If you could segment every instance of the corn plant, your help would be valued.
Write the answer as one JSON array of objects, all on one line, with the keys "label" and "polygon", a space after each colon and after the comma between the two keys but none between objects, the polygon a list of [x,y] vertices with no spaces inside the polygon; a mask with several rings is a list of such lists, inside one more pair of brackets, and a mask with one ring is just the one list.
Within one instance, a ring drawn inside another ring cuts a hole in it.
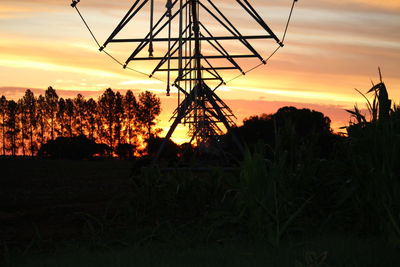
[{"label": "corn plant", "polygon": [[354,106],[354,110],[345,110],[356,120],[352,122],[353,125],[364,126],[368,123],[372,123],[378,121],[378,120],[382,121],[387,119],[390,114],[392,101],[389,98],[385,83],[383,81],[381,71],[379,67],[380,82],[375,85],[372,81],[372,87],[367,92],[366,94],[373,93],[373,98],[372,103],[366,95],[359,90],[355,89],[366,101],[367,111],[368,109],[370,119],[368,121],[365,115],[363,115],[357,105]]},{"label": "corn plant", "polygon": [[274,160],[268,160],[265,156],[265,146],[261,141],[256,148],[255,152],[252,154],[247,150],[241,167],[240,182],[240,198],[239,205],[242,219],[246,221],[249,229],[258,238],[266,239],[274,246],[279,247],[281,240],[295,222],[295,220],[300,214],[311,199],[303,200],[299,203],[293,203],[294,199],[288,199],[285,195],[284,181],[287,176],[287,152],[280,153]]},{"label": "corn plant", "polygon": [[389,99],[386,87],[382,80],[381,72],[379,70],[380,76],[380,83],[372,87],[367,93],[374,93],[374,98],[371,103],[364,94],[370,114],[370,121],[359,120],[360,116],[359,110],[355,109],[351,114],[356,117],[357,122],[348,127],[349,143],[349,162],[353,167],[353,182],[356,189],[355,194],[356,210],[362,210],[360,222],[373,222],[369,227],[370,229],[380,227],[386,231],[390,239],[400,241],[400,181],[399,177],[400,169],[399,165],[400,159],[400,121],[398,117],[398,107],[391,108],[392,101]]}]

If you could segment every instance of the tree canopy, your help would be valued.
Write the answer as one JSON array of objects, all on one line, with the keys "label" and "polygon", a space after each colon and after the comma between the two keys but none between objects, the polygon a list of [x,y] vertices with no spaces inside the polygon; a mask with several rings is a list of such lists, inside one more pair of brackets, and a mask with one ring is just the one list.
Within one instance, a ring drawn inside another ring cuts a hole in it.
[{"label": "tree canopy", "polygon": [[154,128],[157,116],[161,113],[160,100],[155,94],[147,91],[139,94],[138,101],[130,89],[123,95],[108,88],[96,100],[92,98],[87,99],[79,93],[75,98],[60,98],[53,87],[49,87],[43,95],[35,96],[31,90],[27,90],[22,98],[17,101],[8,99],[2,95],[0,99],[0,119],[1,151],[2,155],[36,155],[40,149],[47,145],[47,150],[61,144],[65,144],[65,138],[85,137],[92,142],[105,144],[109,149],[109,154],[120,154],[125,156],[132,156],[139,149],[144,149],[145,140],[156,137],[160,131]]}]

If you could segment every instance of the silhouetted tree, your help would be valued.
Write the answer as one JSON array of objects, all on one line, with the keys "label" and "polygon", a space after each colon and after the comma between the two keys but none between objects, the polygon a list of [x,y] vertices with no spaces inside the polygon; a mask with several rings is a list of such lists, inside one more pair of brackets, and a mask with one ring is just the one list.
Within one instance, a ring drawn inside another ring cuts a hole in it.
[{"label": "silhouetted tree", "polygon": [[247,145],[252,146],[257,143],[259,139],[264,140],[270,143],[274,141],[275,132],[274,123],[272,115],[264,114],[258,116],[252,116],[244,120],[243,121],[243,126],[239,127],[237,131],[241,138]]},{"label": "silhouetted tree", "polygon": [[306,109],[298,109],[294,107],[282,107],[275,114],[254,116],[244,120],[244,125],[236,129],[239,136],[249,147],[253,147],[260,139],[274,148],[288,151],[294,163],[294,157],[302,157],[304,152],[310,155],[315,154],[321,156],[328,156],[332,150],[333,144],[337,138],[332,133],[330,126],[330,119],[319,112]]},{"label": "silhouetted tree", "polygon": [[27,114],[27,118],[25,127],[29,140],[29,147],[31,156],[33,157],[35,152],[35,143],[34,136],[37,124],[37,115],[36,104],[36,100],[32,91],[28,89],[25,93],[24,98],[23,96],[23,101],[25,109],[24,109]]},{"label": "silhouetted tree", "polygon": [[[138,146],[138,140],[148,140],[157,136],[161,129],[153,129],[156,117],[160,114],[160,99],[150,92],[141,93],[138,102],[130,89],[124,96],[119,92],[114,93],[110,87],[99,97],[97,102],[93,99],[85,100],[84,95],[78,94],[74,99],[68,98],[60,98],[54,88],[48,87],[44,95],[40,95],[36,98],[31,90],[27,89],[23,97],[17,101],[9,102],[3,95],[0,99],[0,131],[4,156],[9,150],[12,154],[21,153],[26,156],[27,152],[32,156],[46,143],[59,137],[87,136],[90,140],[95,142],[106,143],[109,147],[108,151],[110,156],[115,152],[130,158]],[[16,123],[15,128],[12,123],[14,114]]]},{"label": "silhouetted tree", "polygon": [[7,108],[6,129],[6,136],[9,144],[9,148],[8,148],[10,151],[12,156],[16,156],[18,148],[17,137],[20,130],[18,126],[18,104],[13,100],[9,100],[7,104]]},{"label": "silhouetted tree", "polygon": [[[136,144],[136,125],[135,126],[136,118],[137,106],[136,99],[132,91],[128,90],[125,95],[123,105],[124,103],[125,119],[125,133],[126,139],[128,144]],[[132,143],[133,138],[135,141],[133,142]]]},{"label": "silhouetted tree", "polygon": [[160,114],[161,110],[161,103],[160,99],[154,94],[148,91],[140,93],[137,108],[137,120],[142,128],[146,129],[147,139],[149,139],[153,137],[152,127],[155,125],[155,121],[156,117]]},{"label": "silhouetted tree", "polygon": [[7,107],[8,103],[6,98],[5,96],[1,96],[0,101],[0,110],[1,120],[2,138],[2,152],[3,156],[6,155],[6,121]]},{"label": "silhouetted tree", "polygon": [[58,108],[56,116],[58,127],[58,131],[57,129],[58,135],[59,136],[63,137],[65,136],[66,128],[66,103],[64,99],[65,98],[59,98],[58,103]]},{"label": "silhouetted tree", "polygon": [[73,101],[74,113],[74,131],[76,135],[84,135],[85,121],[85,100],[83,96],[84,95],[78,94],[76,98],[75,97]]},{"label": "silhouetted tree", "polygon": [[73,101],[69,98],[68,97],[65,101],[65,110],[66,120],[66,124],[65,124],[68,136],[68,137],[72,137],[73,135],[73,130],[74,112],[74,105]]},{"label": "silhouetted tree", "polygon": [[104,122],[102,127],[106,129],[106,131],[101,133],[102,134],[106,134],[105,138],[107,139],[108,145],[112,148],[114,148],[114,134],[115,114],[116,98],[115,94],[112,90],[111,88],[108,88],[100,97],[98,101],[99,113],[100,119],[101,117]]},{"label": "silhouetted tree", "polygon": [[98,117],[97,110],[97,105],[96,101],[91,98],[87,101],[86,100],[85,109],[85,118],[87,123],[87,127],[88,135],[89,139],[94,141],[95,140],[96,124],[96,117]]},{"label": "silhouetted tree", "polygon": [[284,123],[288,120],[292,121],[296,129],[296,133],[297,133],[299,137],[310,136],[316,132],[321,133],[330,133],[331,131],[330,125],[331,121],[328,117],[324,116],[324,114],[320,112],[308,109],[298,109],[294,107],[283,107],[278,110],[273,116],[277,123],[277,127],[282,127]]},{"label": "silhouetted tree", "polygon": [[37,103],[37,131],[38,143],[39,143],[41,147],[46,141],[46,137],[45,137],[47,130],[47,120],[46,122],[47,116],[47,107],[45,98],[41,95],[39,95],[39,96],[36,103]]},{"label": "silhouetted tree", "polygon": [[43,114],[45,119],[46,123],[48,123],[50,131],[50,139],[54,141],[56,130],[55,132],[56,124],[56,118],[58,107],[58,96],[55,90],[50,86],[45,92],[45,103],[46,113]]},{"label": "silhouetted tree", "polygon": [[123,97],[118,91],[115,96],[115,102],[114,117],[115,122],[114,131],[114,136],[117,143],[117,146],[121,144],[122,136],[123,119],[124,115]]},{"label": "silhouetted tree", "polygon": [[27,133],[28,131],[27,126],[28,116],[28,112],[26,111],[26,107],[24,102],[23,99],[19,99],[17,104],[18,104],[19,125],[20,131],[20,143],[19,145],[21,148],[22,155],[24,156],[26,155],[26,151],[25,140],[26,139],[28,138]]},{"label": "silhouetted tree", "polygon": [[99,143],[104,143],[104,145],[107,141],[107,139],[106,139],[108,131],[107,131],[106,127],[104,127],[105,120],[104,119],[102,116],[102,110],[99,102],[97,102],[96,111],[95,121],[95,125],[96,129],[95,128],[96,138]]}]

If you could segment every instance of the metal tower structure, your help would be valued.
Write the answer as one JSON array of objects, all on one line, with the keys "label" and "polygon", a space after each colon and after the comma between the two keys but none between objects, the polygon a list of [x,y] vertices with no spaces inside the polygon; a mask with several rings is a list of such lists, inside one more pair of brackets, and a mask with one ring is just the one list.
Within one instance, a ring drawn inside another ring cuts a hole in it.
[{"label": "metal tower structure", "polygon": [[[178,105],[172,117],[173,122],[165,138],[169,140],[179,123],[189,125],[191,142],[196,141],[198,146],[207,145],[211,138],[223,134],[222,124],[229,132],[235,124],[232,119],[234,116],[232,111],[216,93],[217,89],[226,83],[220,74],[221,71],[230,70],[238,71],[242,76],[246,73],[237,60],[248,58],[258,59],[260,63],[256,67],[266,64],[268,59],[278,50],[282,47],[294,5],[298,0],[294,0],[283,38],[280,40],[248,0],[231,0],[238,4],[238,12],[251,18],[256,25],[263,31],[258,34],[244,35],[218,6],[218,2],[227,3],[222,0],[165,0],[164,12],[155,12],[155,6],[159,7],[161,1],[149,0],[135,0],[126,14],[105,42],[100,45],[77,8],[78,0],[74,0],[71,5],[76,9],[99,46],[100,51],[104,51],[107,46],[114,43],[134,43],[136,47],[124,63],[113,58],[125,68],[130,68],[129,64],[134,61],[156,61],[156,66],[148,77],[153,77],[159,73],[166,73],[167,95],[170,95],[171,86],[178,89]],[[143,38],[120,38],[119,34],[139,13],[145,11],[149,12],[149,29]],[[267,39],[277,42],[278,48],[265,60],[250,41],[255,40],[265,40]],[[236,42],[242,46],[244,53],[230,53],[223,43],[227,41]],[[213,34],[216,24],[218,28],[224,29],[225,34]],[[168,48],[162,54],[156,52],[156,47]],[[203,21],[201,16],[205,16],[213,21]],[[241,144],[234,135],[234,139],[241,150]],[[205,45],[208,49],[202,49]]]}]

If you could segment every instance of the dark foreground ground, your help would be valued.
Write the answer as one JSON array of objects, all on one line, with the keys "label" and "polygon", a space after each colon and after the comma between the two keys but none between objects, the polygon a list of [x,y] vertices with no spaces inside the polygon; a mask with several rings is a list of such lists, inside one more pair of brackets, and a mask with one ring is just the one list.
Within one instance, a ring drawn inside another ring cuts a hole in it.
[{"label": "dark foreground ground", "polygon": [[80,235],[79,230],[85,216],[102,216],[121,206],[129,191],[129,178],[132,167],[132,162],[111,160],[85,161],[12,159],[0,159],[0,191],[0,235],[2,239],[12,243],[24,242],[40,235],[43,238],[61,239],[74,237],[76,235]]},{"label": "dark foreground ground", "polygon": [[400,251],[382,239],[371,237],[356,237],[331,233],[307,238],[292,238],[283,242],[278,249],[265,242],[250,240],[241,233],[229,232],[220,235],[196,226],[196,222],[185,219],[180,226],[172,221],[155,221],[149,226],[146,221],[133,223],[124,219],[134,217],[135,210],[128,209],[134,191],[131,178],[134,163],[127,161],[110,160],[76,161],[13,159],[0,159],[0,266],[179,266],[292,266],[297,267],[338,266],[359,267],[376,266],[400,266]]}]

